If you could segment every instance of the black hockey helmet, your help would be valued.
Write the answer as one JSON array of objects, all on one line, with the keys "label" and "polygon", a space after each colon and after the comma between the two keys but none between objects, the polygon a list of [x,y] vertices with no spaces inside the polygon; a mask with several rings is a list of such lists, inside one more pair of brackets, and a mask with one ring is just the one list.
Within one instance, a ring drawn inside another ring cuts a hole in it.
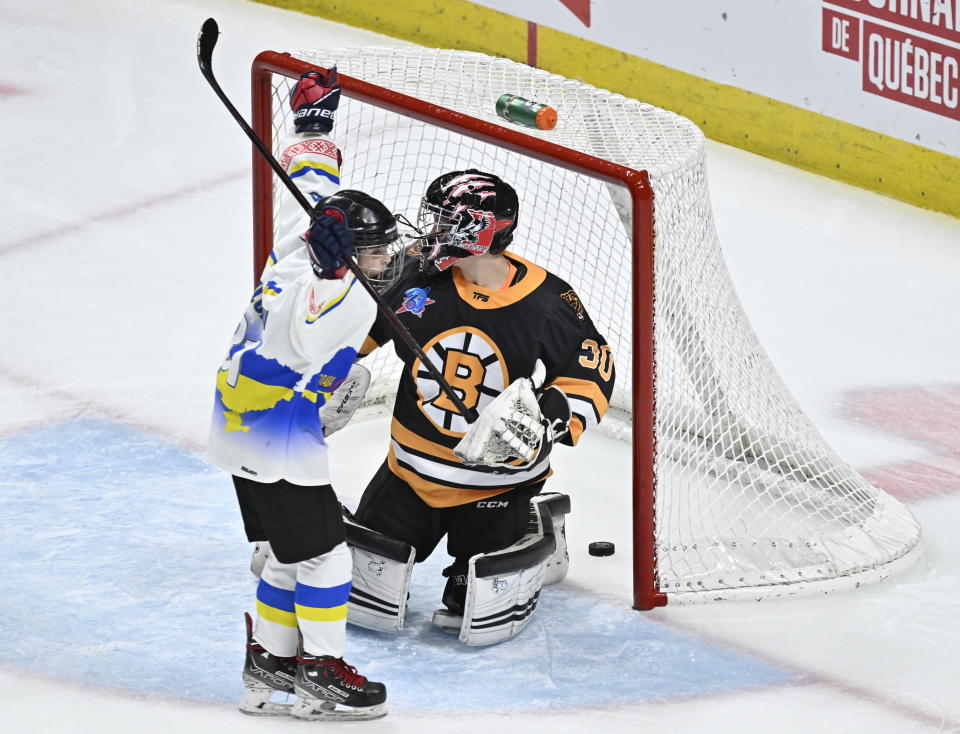
[{"label": "black hockey helmet", "polygon": [[420,252],[422,272],[446,271],[457,259],[479,254],[499,254],[510,244],[518,221],[519,203],[516,191],[499,177],[473,169],[448,172],[435,179],[428,187],[422,200],[418,216],[421,243]]},{"label": "black hockey helmet", "polygon": [[[395,215],[379,200],[361,191],[348,189],[320,199],[316,206],[317,212],[326,207],[335,207],[345,213],[347,226],[353,236],[355,253],[362,270],[376,290],[383,291],[397,279],[402,268],[405,254],[404,246],[400,239]],[[369,261],[379,249],[379,257],[390,257],[382,271],[376,272],[378,265]]]}]

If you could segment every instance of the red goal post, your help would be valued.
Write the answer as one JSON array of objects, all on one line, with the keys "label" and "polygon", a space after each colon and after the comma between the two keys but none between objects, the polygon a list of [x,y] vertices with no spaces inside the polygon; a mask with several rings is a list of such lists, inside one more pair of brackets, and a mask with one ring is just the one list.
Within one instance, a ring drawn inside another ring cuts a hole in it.
[{"label": "red goal post", "polygon": [[[285,95],[302,72],[337,64],[344,93],[333,138],[344,148],[344,187],[368,191],[399,211],[412,213],[427,181],[448,170],[475,166],[499,174],[514,185],[522,198],[517,251],[573,284],[618,361],[618,384],[611,405],[630,415],[619,435],[632,443],[633,599],[634,608],[722,599],[777,597],[847,588],[882,579],[916,559],[922,546],[918,523],[900,503],[869,484],[831,451],[781,382],[750,327],[726,270],[710,210],[703,135],[695,125],[673,113],[504,59],[465,52],[393,47],[288,53],[266,52],[257,56],[252,69],[253,128],[272,150],[289,122]],[[256,281],[273,245],[276,188],[271,168],[253,151],[254,275]],[[550,104],[560,113],[556,131],[524,131],[495,117],[495,99],[507,92]]]}]

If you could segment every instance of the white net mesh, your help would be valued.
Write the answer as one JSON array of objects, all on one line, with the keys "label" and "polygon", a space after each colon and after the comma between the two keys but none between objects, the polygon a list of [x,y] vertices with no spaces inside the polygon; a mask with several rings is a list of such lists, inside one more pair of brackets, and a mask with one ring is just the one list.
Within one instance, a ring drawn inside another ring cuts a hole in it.
[{"label": "white net mesh", "polygon": [[[658,585],[676,601],[787,594],[853,585],[884,576],[917,555],[921,537],[917,522],[900,503],[867,483],[832,452],[786,390],[753,333],[729,279],[714,226],[707,188],[703,134],[692,122],[668,111],[511,61],[465,52],[385,47],[294,53],[296,57],[324,67],[336,64],[341,73],[506,127],[494,112],[496,99],[505,92],[550,104],[560,119],[554,131],[523,130],[563,146],[649,173],[655,196],[656,541]],[[343,151],[342,186],[366,191],[413,219],[426,184],[445,171],[474,167],[497,174],[517,188],[521,215],[512,249],[571,283],[616,354],[618,376],[612,400],[614,434],[629,440],[632,375],[630,203],[626,190],[539,160],[345,97],[340,106],[334,136]],[[372,364],[375,398],[390,395],[400,368],[393,355],[378,354]],[[274,141],[281,138],[289,122],[288,93],[294,80],[274,74]]]}]

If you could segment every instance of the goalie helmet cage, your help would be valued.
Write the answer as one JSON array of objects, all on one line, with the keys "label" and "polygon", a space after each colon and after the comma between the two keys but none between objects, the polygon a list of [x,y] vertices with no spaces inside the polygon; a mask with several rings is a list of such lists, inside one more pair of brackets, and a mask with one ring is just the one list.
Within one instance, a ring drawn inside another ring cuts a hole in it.
[{"label": "goalie helmet cage", "polygon": [[[618,380],[601,430],[632,443],[634,607],[645,610],[664,604],[741,598],[760,599],[851,588],[883,579],[917,559],[922,545],[919,525],[902,503],[866,482],[829,448],[781,381],[750,327],[727,272],[714,226],[707,188],[704,136],[692,122],[673,113],[506,59],[468,52],[393,47],[259,54],[252,67],[253,127],[274,152],[290,126],[289,89],[303,71],[338,65],[343,95],[333,135],[344,154],[341,186],[369,192],[399,213],[414,214],[429,181],[446,171],[473,167],[495,173],[513,185],[520,197],[519,224],[512,249],[571,283],[616,357]],[[280,190],[268,166],[254,150],[255,281],[272,247]],[[559,122],[553,131],[523,130],[496,117],[495,100],[506,92],[549,104],[558,111]],[[401,364],[386,349],[364,360],[374,374],[371,395],[383,397],[395,387]],[[606,371],[610,353],[585,351],[582,360]]]}]

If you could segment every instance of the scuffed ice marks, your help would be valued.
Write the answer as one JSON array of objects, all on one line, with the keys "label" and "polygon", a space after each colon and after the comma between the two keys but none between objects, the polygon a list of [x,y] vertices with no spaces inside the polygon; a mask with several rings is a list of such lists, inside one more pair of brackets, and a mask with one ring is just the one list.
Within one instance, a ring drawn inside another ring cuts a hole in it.
[{"label": "scuffed ice marks", "polygon": [[[0,572],[6,587],[0,601],[0,653],[5,663],[75,681],[150,695],[230,703],[240,699],[243,646],[242,612],[252,608],[255,581],[247,571],[249,553],[229,478],[199,457],[132,428],[106,420],[79,419],[0,439],[0,464],[6,468],[0,483]],[[439,571],[449,561],[440,553],[415,569],[407,628],[398,638],[350,628],[348,659],[388,686],[395,711],[521,710],[625,704],[744,690],[788,682],[793,674],[666,628],[647,617],[561,586],[545,588],[534,621],[516,640],[488,648],[467,648],[429,623],[443,586]]]}]

